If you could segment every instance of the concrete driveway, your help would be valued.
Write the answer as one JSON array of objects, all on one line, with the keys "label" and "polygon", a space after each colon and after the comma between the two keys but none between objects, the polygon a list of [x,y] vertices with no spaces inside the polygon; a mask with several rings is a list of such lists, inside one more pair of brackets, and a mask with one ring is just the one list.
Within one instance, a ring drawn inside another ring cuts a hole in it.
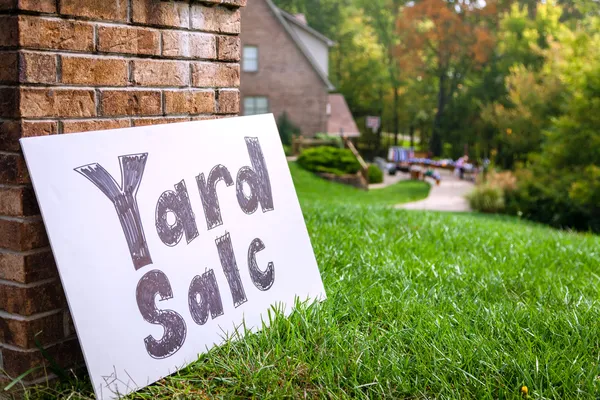
[{"label": "concrete driveway", "polygon": [[429,195],[425,200],[397,205],[396,208],[418,210],[446,211],[451,212],[467,212],[472,210],[464,196],[474,188],[474,184],[466,181],[462,181],[451,175],[444,175],[439,186],[433,182]]}]

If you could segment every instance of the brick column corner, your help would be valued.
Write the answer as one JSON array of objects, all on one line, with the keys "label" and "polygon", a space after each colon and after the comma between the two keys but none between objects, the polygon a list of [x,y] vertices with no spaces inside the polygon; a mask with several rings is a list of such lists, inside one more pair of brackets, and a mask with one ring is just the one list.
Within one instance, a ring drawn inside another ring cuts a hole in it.
[{"label": "brick column corner", "polygon": [[[37,347],[41,344],[62,367],[82,366],[82,356],[18,140],[27,137],[226,117],[238,114],[240,99],[240,7],[246,6],[246,0],[182,0],[169,2],[155,0],[0,0],[0,387],[31,368],[47,362]],[[42,368],[24,378],[24,384],[34,384],[50,378]]]}]

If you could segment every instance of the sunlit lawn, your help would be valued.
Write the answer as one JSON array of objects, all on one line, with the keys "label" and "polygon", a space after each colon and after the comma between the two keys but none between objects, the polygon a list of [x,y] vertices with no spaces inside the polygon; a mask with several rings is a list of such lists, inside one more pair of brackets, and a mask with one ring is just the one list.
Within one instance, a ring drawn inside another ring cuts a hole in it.
[{"label": "sunlit lawn", "polygon": [[[146,399],[169,398],[439,398],[497,399],[520,398],[520,386],[526,385],[532,399],[596,399],[600,397],[600,241],[599,237],[571,234],[507,218],[394,210],[384,206],[425,196],[428,188],[408,182],[370,194],[325,182],[292,165],[292,170],[328,296],[324,303],[303,308],[288,319],[278,318],[268,329],[210,351],[189,367],[164,380],[129,397]],[[83,380],[27,393],[32,398],[89,398],[90,384]]]}]

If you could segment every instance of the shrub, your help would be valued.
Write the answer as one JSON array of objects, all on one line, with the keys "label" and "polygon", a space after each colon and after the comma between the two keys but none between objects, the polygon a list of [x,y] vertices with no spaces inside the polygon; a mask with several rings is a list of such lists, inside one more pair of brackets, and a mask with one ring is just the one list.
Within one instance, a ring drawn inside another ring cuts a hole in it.
[{"label": "shrub", "polygon": [[485,184],[476,187],[467,197],[467,198],[472,209],[486,213],[495,213],[503,211],[505,207],[505,202],[504,193],[501,188]]},{"label": "shrub", "polygon": [[490,186],[499,188],[505,192],[510,191],[514,191],[517,187],[517,178],[513,172],[509,171],[498,172],[491,170],[487,175],[485,182],[479,182],[482,184],[486,184]]},{"label": "shrub", "polygon": [[323,172],[332,173],[337,175],[354,174],[358,172],[361,168],[360,164],[354,155],[350,150],[331,147],[323,146],[304,150],[297,160],[298,164],[305,169],[312,172]]},{"label": "shrub", "polygon": [[291,121],[286,111],[282,113],[277,120],[277,125],[281,139],[282,143],[285,145],[291,145],[293,135],[299,135],[301,132],[300,128]]},{"label": "shrub", "polygon": [[344,148],[344,144],[342,138],[339,136],[335,136],[329,135],[325,133],[318,133],[315,135],[315,139],[326,140],[330,141],[331,142],[331,146],[336,146],[340,148]]},{"label": "shrub", "polygon": [[379,167],[377,165],[371,164],[368,168],[368,180],[370,184],[382,183],[384,179],[384,177],[383,173]]},{"label": "shrub", "polygon": [[562,171],[553,175],[528,171],[519,175],[518,186],[515,191],[506,194],[507,213],[550,225],[559,228],[570,228],[585,231],[600,232],[600,210],[598,200],[600,193],[600,184],[594,180],[593,171],[589,169],[584,172],[574,172]]}]

